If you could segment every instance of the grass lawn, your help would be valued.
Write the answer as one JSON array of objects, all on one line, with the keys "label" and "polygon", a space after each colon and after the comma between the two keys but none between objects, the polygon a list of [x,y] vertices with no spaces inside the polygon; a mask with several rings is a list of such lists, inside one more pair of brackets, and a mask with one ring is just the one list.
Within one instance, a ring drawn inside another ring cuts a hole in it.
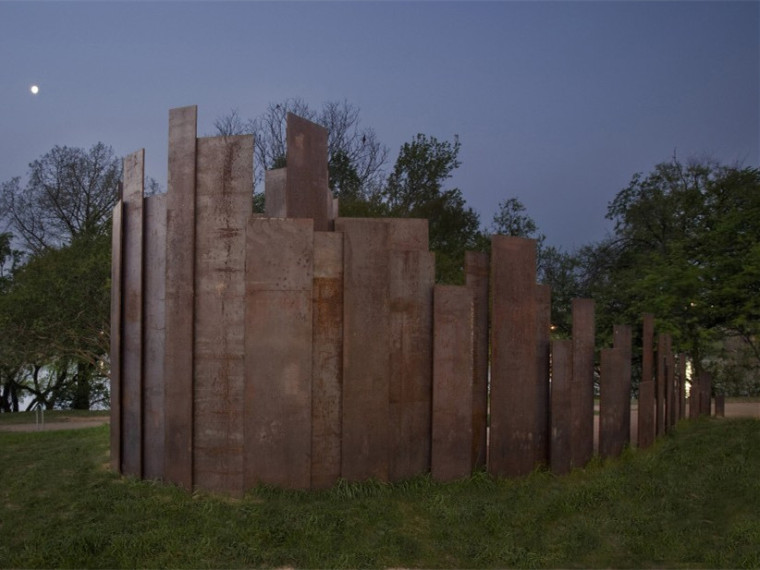
[{"label": "grass lawn", "polygon": [[166,485],[119,477],[108,470],[108,426],[74,431],[16,433],[0,431],[0,567],[280,567],[426,567],[430,568],[533,567],[760,567],[760,420],[702,419],[678,424],[677,430],[648,451],[628,450],[620,460],[593,463],[588,469],[559,478],[541,470],[522,480],[493,480],[482,474],[454,484],[438,484],[424,477],[393,485],[374,483],[342,484],[329,491],[299,492],[256,489],[240,501],[201,493],[190,494]]}]

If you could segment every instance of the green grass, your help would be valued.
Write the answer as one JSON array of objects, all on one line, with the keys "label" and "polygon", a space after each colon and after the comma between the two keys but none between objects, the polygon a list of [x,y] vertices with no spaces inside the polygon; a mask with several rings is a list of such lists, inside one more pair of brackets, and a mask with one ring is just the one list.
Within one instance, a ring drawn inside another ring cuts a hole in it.
[{"label": "green grass", "polygon": [[189,494],[171,486],[119,477],[108,470],[108,426],[62,432],[0,433],[0,567],[319,567],[323,568],[376,567],[480,568],[490,567],[760,567],[760,421],[704,419],[679,424],[677,430],[646,451],[628,450],[621,459],[603,463],[596,459],[587,469],[559,478],[541,470],[522,480],[493,480],[483,474],[452,484],[437,484],[425,476],[394,485],[376,483],[342,484],[329,491],[297,492],[260,488],[237,500],[201,493]]}]

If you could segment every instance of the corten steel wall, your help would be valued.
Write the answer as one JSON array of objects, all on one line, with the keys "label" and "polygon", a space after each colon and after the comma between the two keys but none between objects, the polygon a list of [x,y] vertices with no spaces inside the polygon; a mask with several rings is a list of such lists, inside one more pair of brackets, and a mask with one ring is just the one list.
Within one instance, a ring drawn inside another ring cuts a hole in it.
[{"label": "corten steel wall", "polygon": [[[396,481],[427,473],[446,481],[485,467],[495,475],[521,476],[546,463],[558,474],[585,463],[593,452],[594,301],[573,301],[573,340],[550,342],[551,290],[536,283],[536,244],[534,240],[494,235],[491,256],[468,251],[464,260],[466,286],[436,286],[426,219],[340,219],[327,180],[327,131],[293,115],[288,116],[288,167],[266,173],[266,215],[252,214],[253,138],[249,136],[196,138],[197,108],[183,107],[169,112],[169,174],[167,195],[143,197],[144,151],[125,157],[123,199],[114,207],[111,326],[112,400],[111,447],[113,468],[127,474],[237,495],[260,483],[292,488],[327,488],[341,479]],[[615,328],[615,348],[603,352],[601,451],[614,456],[629,439],[630,327]],[[676,391],[671,378],[667,413],[676,416]],[[651,352],[643,351],[650,378],[642,386],[652,385]],[[651,321],[645,320],[645,342],[652,343]],[[488,435],[489,378],[492,428]]]}]

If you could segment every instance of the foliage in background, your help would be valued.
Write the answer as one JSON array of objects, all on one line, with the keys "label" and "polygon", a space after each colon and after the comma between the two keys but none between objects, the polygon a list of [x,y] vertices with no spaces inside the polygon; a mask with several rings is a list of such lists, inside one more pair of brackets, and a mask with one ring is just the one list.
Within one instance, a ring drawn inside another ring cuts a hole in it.
[{"label": "foliage in background", "polygon": [[[32,395],[29,406],[88,408],[94,404],[107,403],[107,358],[109,337],[110,295],[110,221],[112,209],[118,198],[121,175],[121,161],[108,146],[98,143],[88,150],[58,146],[30,164],[28,180],[24,186],[18,177],[2,184],[0,212],[14,234],[3,238],[3,282],[0,294],[0,408],[4,411],[18,410],[20,396]],[[24,263],[19,265],[20,253],[11,249],[12,238],[17,237],[25,254]],[[153,181],[149,180],[149,188],[155,188]]]}]

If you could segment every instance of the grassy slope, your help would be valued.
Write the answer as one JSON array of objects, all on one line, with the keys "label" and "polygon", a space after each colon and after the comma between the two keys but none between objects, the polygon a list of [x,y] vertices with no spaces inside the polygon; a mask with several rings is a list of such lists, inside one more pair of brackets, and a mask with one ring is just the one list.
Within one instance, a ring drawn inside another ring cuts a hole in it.
[{"label": "grassy slope", "polygon": [[108,427],[62,432],[0,433],[0,567],[219,567],[264,566],[335,567],[760,567],[760,421],[703,419],[679,424],[677,431],[646,452],[628,451],[623,458],[558,478],[542,471],[520,481],[494,481],[483,475],[445,486],[421,477],[398,485],[344,484],[325,492],[286,492],[258,488],[239,501],[197,493],[191,495],[170,486],[117,477],[108,470]]}]

